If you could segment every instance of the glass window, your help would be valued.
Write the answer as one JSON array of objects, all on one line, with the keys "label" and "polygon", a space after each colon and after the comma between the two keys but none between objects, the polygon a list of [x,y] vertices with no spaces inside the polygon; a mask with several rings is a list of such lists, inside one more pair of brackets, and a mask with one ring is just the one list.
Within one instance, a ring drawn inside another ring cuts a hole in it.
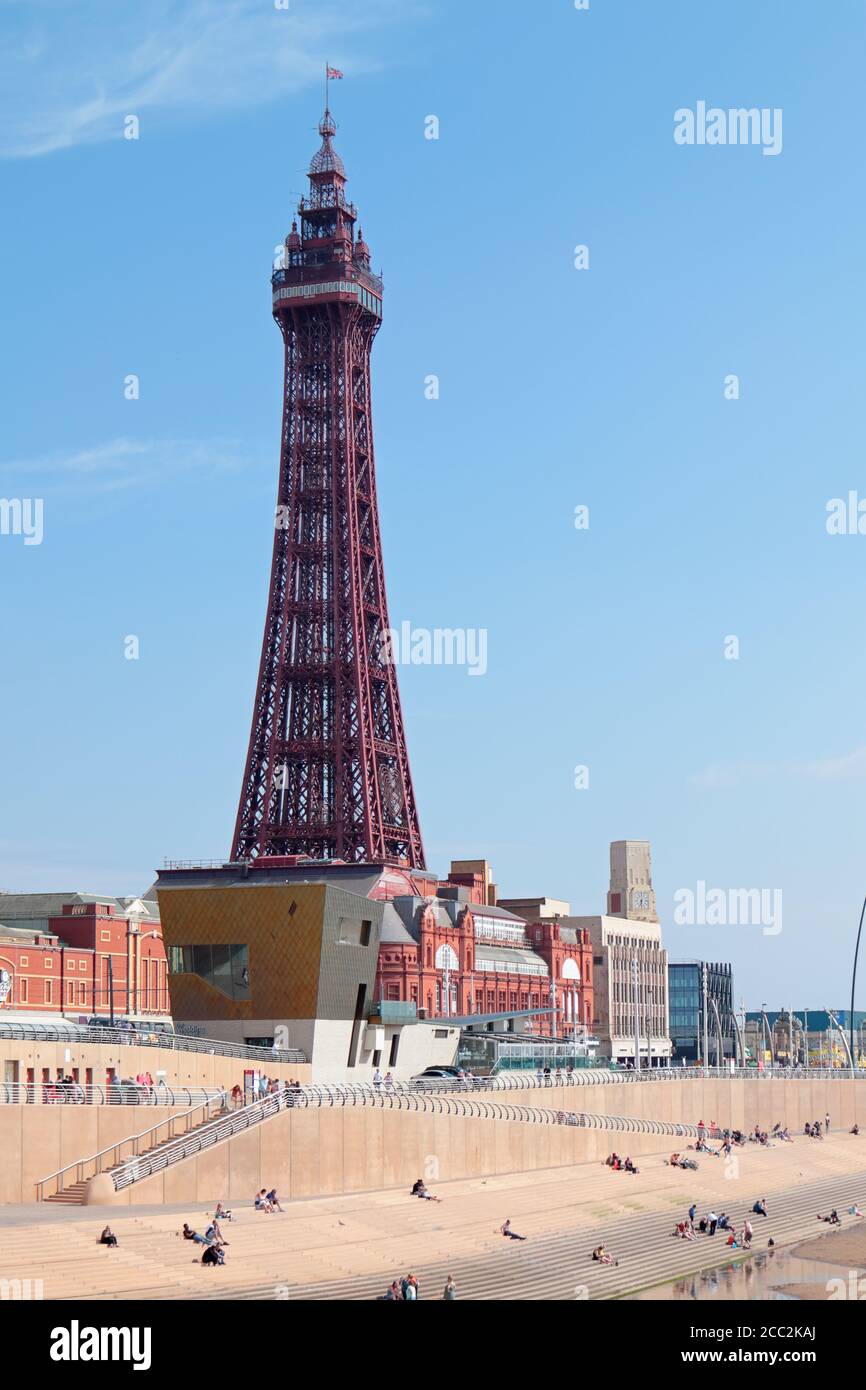
[{"label": "glass window", "polygon": [[217,945],[169,946],[169,969],[172,974],[188,973],[197,975],[225,995],[237,999],[250,998],[248,947],[244,944],[215,944]]},{"label": "glass window", "polygon": [[212,974],[212,947],[208,945],[197,945],[192,948],[193,972],[205,979],[210,979]]}]

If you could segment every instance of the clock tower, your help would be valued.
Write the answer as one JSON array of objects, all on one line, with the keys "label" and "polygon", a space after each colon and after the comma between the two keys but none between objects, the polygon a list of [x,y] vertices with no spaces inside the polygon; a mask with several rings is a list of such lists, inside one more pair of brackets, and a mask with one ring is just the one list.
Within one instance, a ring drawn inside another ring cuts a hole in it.
[{"label": "clock tower", "polygon": [[623,840],[610,843],[610,886],[607,898],[607,914],[650,923],[658,923],[655,898],[652,882],[650,845],[648,841]]}]

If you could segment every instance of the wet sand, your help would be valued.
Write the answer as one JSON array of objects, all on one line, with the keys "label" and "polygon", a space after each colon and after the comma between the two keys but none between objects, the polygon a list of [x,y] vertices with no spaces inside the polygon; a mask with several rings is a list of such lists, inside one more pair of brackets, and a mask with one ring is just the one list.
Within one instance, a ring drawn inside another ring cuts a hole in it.
[{"label": "wet sand", "polygon": [[866,1270],[866,1218],[857,1220],[855,1225],[845,1228],[846,1222],[852,1222],[856,1219],[840,1214],[843,1222],[842,1229],[830,1230],[822,1224],[815,1222],[821,1233],[814,1238],[800,1242],[791,1253],[800,1258],[819,1260],[828,1263]]},{"label": "wet sand", "polygon": [[[822,1225],[822,1234],[801,1242],[790,1252],[793,1257],[803,1260],[819,1261],[828,1268],[823,1282],[797,1282],[774,1285],[775,1290],[787,1297],[810,1301],[828,1301],[851,1296],[852,1272],[866,1271],[866,1217],[850,1227],[832,1230]],[[859,1297],[859,1279],[853,1274],[854,1298]]]}]

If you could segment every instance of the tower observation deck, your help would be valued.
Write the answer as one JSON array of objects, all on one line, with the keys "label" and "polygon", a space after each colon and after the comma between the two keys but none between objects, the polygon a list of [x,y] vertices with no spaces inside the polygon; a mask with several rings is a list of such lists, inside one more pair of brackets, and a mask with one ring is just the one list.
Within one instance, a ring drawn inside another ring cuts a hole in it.
[{"label": "tower observation deck", "polygon": [[408,759],[395,668],[384,635],[389,628],[376,494],[371,407],[370,354],[382,315],[383,282],[371,269],[369,249],[357,224],[357,209],[346,197],[344,164],[333,146],[336,125],[327,107],[318,128],[322,142],[309,167],[309,194],[301,200],[272,280],[273,312],[284,341],[284,394],[279,478],[269,596],[251,733],[232,848],[232,859],[295,855],[350,861],[383,861],[423,869],[423,849]]}]

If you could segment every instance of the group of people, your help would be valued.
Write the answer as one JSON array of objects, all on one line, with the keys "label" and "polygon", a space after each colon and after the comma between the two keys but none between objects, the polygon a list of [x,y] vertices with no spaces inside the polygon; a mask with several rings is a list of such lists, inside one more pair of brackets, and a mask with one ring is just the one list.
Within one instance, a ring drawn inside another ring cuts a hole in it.
[{"label": "group of people", "polygon": [[823,1139],[830,1129],[830,1117],[828,1112],[825,1116],[823,1128],[820,1120],[815,1121],[812,1125],[807,1121],[804,1128],[804,1135],[812,1138]]},{"label": "group of people", "polygon": [[230,1104],[232,1109],[242,1108],[249,1100],[255,1101],[265,1099],[269,1096],[284,1093],[290,1105],[294,1095],[302,1090],[301,1085],[296,1079],[284,1080],[277,1078],[270,1078],[263,1074],[253,1081],[253,1090],[248,1098],[240,1084],[235,1084],[230,1093]]},{"label": "group of people", "polygon": [[225,1264],[225,1248],[229,1243],[223,1236],[220,1224],[220,1219],[228,1221],[232,1220],[232,1213],[224,1209],[220,1202],[203,1236],[184,1222],[181,1234],[183,1239],[191,1241],[203,1247],[200,1263],[204,1266],[221,1266]]},{"label": "group of people", "polygon": [[572,1084],[574,1077],[574,1069],[572,1065],[568,1065],[564,1071],[558,1066],[553,1070],[548,1066],[536,1070],[536,1081],[539,1086],[544,1086]]},{"label": "group of people", "polygon": [[372,1080],[373,1087],[377,1093],[381,1091],[383,1087],[387,1092],[393,1092],[395,1084],[393,1076],[390,1070],[383,1077],[380,1069],[376,1067]]},{"label": "group of people", "polygon": [[411,1196],[438,1203],[442,1200],[429,1192],[422,1178],[418,1177],[412,1187],[410,1193]]},{"label": "group of people", "polygon": [[712,1209],[697,1220],[697,1207],[694,1202],[690,1207],[686,1218],[676,1224],[672,1236],[686,1240],[694,1240],[700,1233],[714,1238],[718,1231],[726,1234],[726,1244],[732,1248],[750,1249],[754,1236],[754,1230],[750,1217],[754,1215],[768,1216],[766,1198],[758,1198],[754,1203],[749,1216],[745,1217],[742,1226],[739,1230],[729,1215],[724,1211],[718,1214]]},{"label": "group of people", "polygon": [[[417,1301],[420,1297],[419,1285],[416,1276],[410,1273],[399,1280],[395,1279],[382,1297],[381,1301]],[[443,1301],[455,1301],[457,1297],[457,1286],[450,1273],[447,1277],[442,1296]]]},{"label": "group of people", "polygon": [[698,1165],[696,1161],[685,1156],[678,1151],[671,1154],[668,1161],[669,1165],[680,1169],[697,1171]]},{"label": "group of people", "polygon": [[[713,1121],[708,1129],[701,1120],[697,1127],[697,1137],[694,1145],[688,1145],[691,1150],[716,1156],[729,1156],[734,1147],[742,1147],[749,1143],[754,1143],[766,1148],[773,1147],[776,1142],[795,1142],[787,1126],[783,1126],[778,1121],[769,1132],[756,1124],[753,1130],[747,1133],[735,1128],[719,1129]],[[807,1124],[805,1128],[805,1134],[817,1137],[824,1137],[820,1122],[816,1122],[815,1126]],[[720,1147],[714,1148],[707,1143],[707,1133],[722,1141]],[[826,1131],[829,1131],[829,1114],[825,1121]]]},{"label": "group of people", "polygon": [[[817,1219],[832,1226],[837,1227],[842,1224],[836,1208],[833,1208],[828,1215],[817,1214]],[[863,1213],[858,1204],[854,1203],[848,1210],[848,1214],[859,1219],[863,1219]]]},{"label": "group of people", "polygon": [[604,1165],[609,1167],[615,1171],[622,1171],[637,1175],[640,1171],[633,1163],[629,1155],[623,1158],[613,1151],[604,1161]]},{"label": "group of people", "polygon": [[85,1102],[86,1093],[83,1087],[70,1075],[59,1075],[54,1082],[48,1082],[43,1085],[43,1102],[47,1104],[80,1104]]},{"label": "group of people", "polygon": [[[417,1301],[420,1296],[418,1281],[415,1275],[411,1273],[399,1280],[395,1279],[382,1297],[382,1301]],[[449,1282],[453,1282],[449,1276]]]},{"label": "group of people", "polygon": [[263,1189],[256,1193],[254,1200],[254,1207],[256,1211],[262,1211],[269,1214],[276,1212],[282,1213],[283,1209],[280,1204],[276,1189],[269,1190]]}]

